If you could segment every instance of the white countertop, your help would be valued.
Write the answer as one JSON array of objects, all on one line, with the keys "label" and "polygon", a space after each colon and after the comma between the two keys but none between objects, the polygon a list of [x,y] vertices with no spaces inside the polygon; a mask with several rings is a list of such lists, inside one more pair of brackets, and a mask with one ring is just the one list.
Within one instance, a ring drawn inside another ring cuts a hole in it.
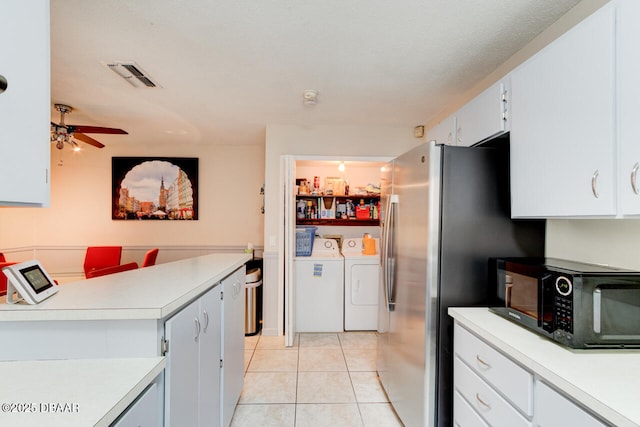
[{"label": "white countertop", "polygon": [[243,253],[216,253],[124,272],[60,285],[58,293],[37,305],[17,304],[0,304],[0,321],[63,320],[153,319],[160,319],[168,317],[178,309],[242,266],[251,259],[251,255]]},{"label": "white countertop", "polygon": [[615,426],[640,426],[640,404],[639,398],[640,366],[640,350],[575,350],[561,346],[520,326],[508,321],[484,308],[449,308],[448,312],[457,322],[521,364],[536,375]]},{"label": "white countertop", "polygon": [[165,366],[165,357],[149,358],[30,361],[0,362],[0,377],[4,386],[0,387],[0,425],[28,427],[32,426],[67,427],[107,426],[117,418],[154,379],[161,373]]}]

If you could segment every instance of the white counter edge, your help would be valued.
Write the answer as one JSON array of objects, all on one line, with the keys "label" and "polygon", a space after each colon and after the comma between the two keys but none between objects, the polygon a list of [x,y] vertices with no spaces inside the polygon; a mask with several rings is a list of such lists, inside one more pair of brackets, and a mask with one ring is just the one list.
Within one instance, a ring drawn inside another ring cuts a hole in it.
[{"label": "white counter edge", "polygon": [[95,427],[107,427],[117,419],[119,415],[123,413],[135,400],[154,380],[166,367],[166,357],[157,357],[157,362],[153,368],[145,375],[140,380],[116,405],[95,424]]},{"label": "white counter edge", "polygon": [[[30,306],[25,304],[11,305],[0,304],[0,322],[21,321],[75,320],[156,320],[168,318],[184,306],[213,287],[218,283],[251,260],[251,254],[237,253],[233,254],[236,260],[228,263],[201,283],[196,283],[186,291],[162,306],[148,307],[135,306],[127,307],[106,307],[96,306],[88,308],[60,308],[56,307],[48,308],[46,302],[38,305]],[[120,274],[125,278],[128,273],[131,275],[152,274],[152,270],[139,269],[128,272],[113,274],[110,278]],[[98,279],[109,280],[106,275]],[[179,265],[180,260],[170,264]],[[61,298],[58,294],[51,298]],[[169,264],[164,264],[162,268],[166,268]],[[97,279],[90,279],[86,282]]]}]

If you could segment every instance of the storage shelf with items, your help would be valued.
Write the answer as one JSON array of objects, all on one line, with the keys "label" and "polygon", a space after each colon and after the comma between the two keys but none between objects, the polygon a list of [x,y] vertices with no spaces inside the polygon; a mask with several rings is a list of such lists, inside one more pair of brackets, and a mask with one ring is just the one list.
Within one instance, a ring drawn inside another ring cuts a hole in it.
[{"label": "storage shelf with items", "polygon": [[376,194],[368,194],[366,195],[345,195],[337,196],[315,195],[300,195],[296,196],[296,224],[301,225],[375,226],[379,225],[379,209],[380,197]]}]

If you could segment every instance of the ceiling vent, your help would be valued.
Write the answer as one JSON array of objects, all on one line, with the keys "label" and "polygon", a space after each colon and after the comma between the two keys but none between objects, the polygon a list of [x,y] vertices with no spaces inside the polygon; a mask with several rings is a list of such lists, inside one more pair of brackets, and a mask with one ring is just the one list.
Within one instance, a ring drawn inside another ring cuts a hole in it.
[{"label": "ceiling vent", "polygon": [[157,84],[153,82],[145,72],[134,62],[116,62],[107,64],[108,67],[134,87],[157,87]]}]

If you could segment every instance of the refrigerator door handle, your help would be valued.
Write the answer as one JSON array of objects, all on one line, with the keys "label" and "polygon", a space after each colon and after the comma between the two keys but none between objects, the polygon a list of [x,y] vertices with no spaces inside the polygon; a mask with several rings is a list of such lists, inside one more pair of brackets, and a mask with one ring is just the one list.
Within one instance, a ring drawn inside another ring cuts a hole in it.
[{"label": "refrigerator door handle", "polygon": [[394,297],[395,291],[394,273],[395,247],[395,229],[396,211],[398,203],[398,195],[390,195],[388,199],[383,232],[383,240],[381,262],[382,269],[383,287],[386,307],[389,312],[394,311],[395,305]]}]

